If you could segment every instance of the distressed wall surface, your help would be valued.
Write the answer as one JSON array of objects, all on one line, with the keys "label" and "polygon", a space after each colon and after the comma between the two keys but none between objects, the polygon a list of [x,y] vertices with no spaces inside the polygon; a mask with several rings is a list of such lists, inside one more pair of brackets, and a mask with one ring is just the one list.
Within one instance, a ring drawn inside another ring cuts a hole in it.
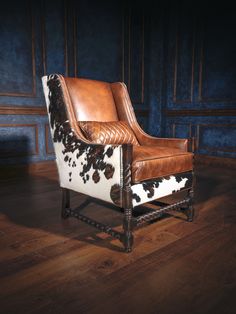
[{"label": "distressed wall surface", "polygon": [[165,121],[164,135],[177,137],[196,136],[197,152],[203,154],[227,157],[236,157],[236,66],[236,44],[233,39],[236,34],[236,22],[233,8],[227,7],[227,4],[210,7],[197,2],[194,4],[184,0],[180,6],[172,6],[170,12],[166,60],[166,104],[164,117]]},{"label": "distressed wall surface", "polygon": [[234,40],[236,33],[234,11],[229,8],[217,8],[213,10],[184,2],[180,6],[175,4],[166,6],[160,2],[158,11],[153,11],[151,6],[136,5],[110,1],[67,1],[59,0],[37,1],[23,0],[19,2],[13,1],[4,4],[1,8],[0,19],[0,164],[44,161],[54,159],[54,154],[48,127],[48,121],[41,83],[41,76],[56,72],[65,75],[83,77],[108,81],[126,81],[139,122],[149,133],[159,136],[184,137],[195,136],[197,141],[197,153],[227,157],[236,157],[236,45]]}]

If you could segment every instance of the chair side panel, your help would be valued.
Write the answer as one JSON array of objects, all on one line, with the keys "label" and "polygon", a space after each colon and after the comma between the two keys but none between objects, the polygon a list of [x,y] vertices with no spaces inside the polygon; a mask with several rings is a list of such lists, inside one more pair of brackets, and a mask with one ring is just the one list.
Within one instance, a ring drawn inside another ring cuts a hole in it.
[{"label": "chair side panel", "polygon": [[66,106],[61,85],[60,77],[56,74],[42,78],[47,107],[52,137],[56,155],[56,161],[58,169],[60,181],[60,186],[78,192],[113,203],[120,206],[122,201],[122,147],[121,145],[99,145],[86,143],[79,139],[71,126],[68,118]]}]

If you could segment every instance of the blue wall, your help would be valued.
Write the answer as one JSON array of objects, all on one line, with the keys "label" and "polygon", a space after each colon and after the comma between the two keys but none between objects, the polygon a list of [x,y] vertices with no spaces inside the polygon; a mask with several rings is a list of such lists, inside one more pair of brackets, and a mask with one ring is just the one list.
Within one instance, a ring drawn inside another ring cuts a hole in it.
[{"label": "blue wall", "polygon": [[197,153],[225,157],[236,157],[236,43],[234,39],[236,35],[236,21],[233,7],[227,7],[227,3],[214,3],[214,7],[207,7],[207,3],[186,1],[182,1],[182,5],[171,7],[166,14],[168,25],[166,29],[167,44],[165,62],[166,66],[165,70],[166,84],[165,95],[166,99],[165,103],[164,126],[163,130],[165,135],[177,137],[196,136]]},{"label": "blue wall", "polygon": [[197,140],[197,153],[227,157],[236,157],[236,44],[234,39],[236,34],[236,24],[233,10],[214,7],[214,11],[182,1],[182,5],[170,4],[159,4],[159,11],[146,7],[123,4],[122,2],[86,0],[74,1],[52,0],[36,2],[23,0],[18,2],[10,1],[1,6],[0,20],[0,163],[34,162],[54,159],[53,149],[51,141],[40,79],[42,75],[55,72],[71,76],[76,76],[109,81],[125,81],[128,87],[140,123],[147,132],[159,136],[184,137],[195,136]]}]

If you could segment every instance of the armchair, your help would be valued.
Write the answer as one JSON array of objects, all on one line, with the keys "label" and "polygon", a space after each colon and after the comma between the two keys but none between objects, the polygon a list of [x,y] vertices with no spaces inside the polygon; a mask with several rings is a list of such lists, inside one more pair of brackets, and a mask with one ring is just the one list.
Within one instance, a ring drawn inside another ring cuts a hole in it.
[{"label": "armchair", "polygon": [[[185,207],[185,211],[188,221],[192,221],[194,213],[193,204],[193,153],[189,151],[193,147],[191,140],[186,139],[162,138],[157,138],[147,135],[140,127],[137,122],[125,83],[109,83],[85,79],[64,77],[56,73],[42,78],[52,137],[55,151],[60,183],[62,190],[62,218],[75,217],[118,239],[123,243],[126,252],[131,252],[133,241],[133,228],[146,222],[156,219],[169,211]],[[105,201],[124,209],[123,228],[125,232],[118,232],[109,226],[93,220],[70,207],[70,189]],[[181,190],[187,190],[187,195],[184,199],[173,204],[166,204],[159,209],[154,210],[135,218],[132,213],[136,206],[140,205],[177,192]]]}]

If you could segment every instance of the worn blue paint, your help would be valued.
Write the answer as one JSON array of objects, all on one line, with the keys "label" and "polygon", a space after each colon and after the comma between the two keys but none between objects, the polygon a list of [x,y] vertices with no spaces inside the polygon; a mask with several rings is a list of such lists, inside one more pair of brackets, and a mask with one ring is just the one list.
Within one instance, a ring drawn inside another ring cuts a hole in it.
[{"label": "worn blue paint", "polygon": [[164,86],[164,82],[163,78],[164,74],[164,34],[165,22],[163,19],[164,9],[160,7],[159,11],[152,14],[148,20],[146,17],[146,28],[145,37],[147,41],[145,43],[147,47],[145,50],[145,76],[146,102],[149,106],[149,110],[148,131],[151,135],[162,136],[163,130],[163,117],[162,110],[165,103],[165,99],[163,91]]},{"label": "worn blue paint", "polygon": [[[5,2],[1,4],[0,17],[0,39],[1,43],[0,48],[0,74],[1,78],[0,87],[0,105],[5,104],[15,106],[28,106],[32,107],[37,106],[44,106],[44,102],[40,78],[43,73],[42,60],[42,49],[41,26],[40,7],[39,3],[30,4],[30,1],[20,1]],[[34,78],[35,80],[35,96],[33,93]],[[34,75],[34,69],[36,75]]]},{"label": "worn blue paint", "polygon": [[122,80],[122,7],[118,1],[116,2],[108,0],[100,2],[93,0],[82,0],[75,3],[76,39],[76,58],[77,62],[76,67],[76,72],[77,76],[82,77],[108,81],[110,82]]},{"label": "worn blue paint", "polygon": [[[65,75],[83,77],[107,81],[125,81],[129,88],[134,107],[138,114],[138,120],[146,131],[155,136],[198,137],[198,153],[226,157],[236,157],[236,116],[166,116],[166,110],[199,109],[225,109],[236,108],[236,44],[234,40],[236,33],[234,11],[228,10],[227,17],[221,16],[222,6],[212,11],[205,8],[203,17],[189,1],[182,1],[182,6],[173,1],[171,7],[159,2],[159,10],[137,8],[135,4],[125,5],[120,2],[90,0],[70,1],[59,0],[37,1],[22,0],[6,2],[1,6],[0,17],[0,106],[46,107],[41,84],[41,76],[46,73],[58,72]],[[34,162],[54,159],[53,150],[50,134],[46,135],[47,116],[31,115],[0,115],[0,124],[25,124],[21,127],[0,127],[0,163]],[[33,154],[35,147],[35,129],[26,125],[36,124],[38,132],[38,154]],[[32,94],[34,79],[32,70],[35,62],[35,95]],[[173,135],[173,124],[175,131]]]},{"label": "worn blue paint", "polygon": [[[18,5],[14,6],[10,5],[6,10],[3,10],[4,14],[1,18],[1,45],[5,49],[1,49],[1,53],[0,55],[1,61],[10,59],[12,62],[0,62],[0,70],[1,74],[0,87],[0,93],[15,93],[22,94],[26,93],[31,94],[33,90],[32,57],[32,43],[31,39],[32,35],[31,18],[31,11],[26,2]],[[17,34],[17,36],[12,37],[12,34]],[[13,76],[9,74],[13,72]],[[23,18],[24,23],[21,22]]]},{"label": "worn blue paint", "polygon": [[166,124],[166,136],[173,137],[173,124],[175,124],[176,133],[175,137],[185,138],[190,136],[189,129],[191,129],[191,136],[194,136],[199,144],[198,147],[197,153],[202,154],[225,157],[235,158],[236,142],[235,132],[236,130],[236,117],[214,116],[207,116],[199,117],[171,117],[167,119]]},{"label": "worn blue paint", "polygon": [[236,34],[235,20],[233,10],[225,10],[224,6],[214,6],[214,11],[212,8],[204,7],[204,15],[197,11],[191,3],[186,1],[182,1],[182,6],[173,5],[166,14],[167,19],[169,15],[168,30],[166,30],[168,38],[166,52],[166,57],[162,59],[166,66],[165,72],[166,76],[166,88],[163,92],[166,99],[165,109],[170,110],[197,110],[212,109],[212,116],[199,116],[195,117],[189,116],[164,117],[165,122],[164,133],[165,136],[173,136],[173,123],[176,130],[175,137],[186,137],[191,128],[191,136],[195,136],[198,144],[197,149],[197,153],[217,156],[236,157],[236,138],[235,134],[236,126],[236,116],[214,116],[214,109],[236,109],[236,61],[235,56],[236,48],[236,44],[233,39]]},{"label": "worn blue paint", "polygon": [[66,65],[66,39],[65,28],[66,18],[65,5],[63,0],[52,0],[50,1],[44,1],[43,11],[45,16],[43,17],[44,23],[45,49],[45,67],[46,73],[66,73],[67,70]]},{"label": "worn blue paint", "polygon": [[202,77],[203,75],[202,97],[208,101],[220,100],[223,103],[233,100],[236,102],[236,77],[235,73],[236,65],[236,44],[234,39],[236,26],[235,12],[233,10],[229,10],[227,16],[222,17],[222,22],[219,23],[219,17],[221,17],[221,8],[218,6],[218,14],[213,16],[210,21],[205,21],[203,38],[204,50],[203,60],[204,60],[203,72]]},{"label": "worn blue paint", "polygon": [[34,126],[29,126],[27,127],[19,125],[19,126],[10,127],[8,126],[1,126],[0,129],[1,136],[0,143],[0,154],[3,155],[7,155],[11,156],[18,155],[22,155],[35,154],[37,149],[36,146],[36,141],[35,130]]},{"label": "worn blue paint", "polygon": [[[31,162],[36,162],[44,160],[50,160],[54,159],[54,155],[46,153],[45,137],[46,137],[45,131],[45,127],[48,123],[48,119],[47,116],[31,115],[0,115],[0,162],[1,165],[9,163],[14,163],[18,162],[22,163]],[[36,125],[38,132],[38,154],[32,154],[35,150],[35,132],[33,127],[27,126],[32,124]],[[1,127],[1,126],[6,124],[13,124],[17,127]],[[11,144],[7,145],[3,144],[7,139],[11,139]],[[52,147],[49,141],[49,149],[53,148]],[[19,126],[24,124],[25,126]],[[27,151],[27,154],[24,153]],[[19,153],[24,152],[21,154]]]}]

